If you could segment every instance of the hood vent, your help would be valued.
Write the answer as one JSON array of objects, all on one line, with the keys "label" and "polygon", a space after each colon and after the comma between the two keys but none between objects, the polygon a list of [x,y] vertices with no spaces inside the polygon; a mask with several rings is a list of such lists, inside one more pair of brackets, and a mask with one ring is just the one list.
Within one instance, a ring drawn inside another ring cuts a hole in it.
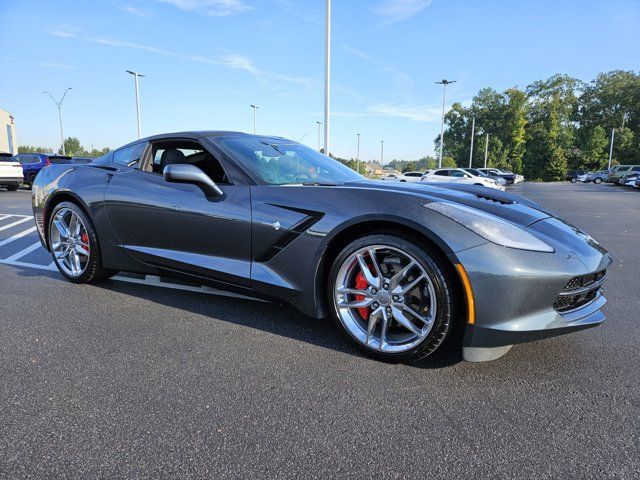
[{"label": "hood vent", "polygon": [[511,205],[516,203],[515,201],[509,200],[503,198],[499,198],[487,195],[480,194],[476,194],[476,197],[479,199],[489,203],[496,204],[507,205]]}]

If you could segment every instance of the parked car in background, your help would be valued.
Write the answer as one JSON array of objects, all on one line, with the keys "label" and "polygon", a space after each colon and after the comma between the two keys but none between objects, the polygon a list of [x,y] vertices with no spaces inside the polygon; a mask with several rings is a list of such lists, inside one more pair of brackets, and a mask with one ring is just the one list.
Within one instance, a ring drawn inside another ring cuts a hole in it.
[{"label": "parked car in background", "polygon": [[24,179],[25,183],[31,186],[40,170],[44,167],[53,164],[61,164],[74,163],[71,156],[43,153],[29,153],[27,154],[19,154],[15,156],[22,166]]},{"label": "parked car in background", "polygon": [[618,185],[627,186],[631,186],[635,187],[635,183],[637,179],[639,174],[638,172],[633,172],[635,173],[630,173],[620,178],[618,182]]},{"label": "parked car in background", "polygon": [[19,161],[10,153],[4,153],[0,152],[0,187],[4,187],[10,191],[16,191],[24,180],[22,168]]},{"label": "parked car in background", "polygon": [[586,183],[588,183],[592,182],[596,184],[599,184],[607,181],[609,175],[609,171],[607,170],[600,170],[602,171],[592,172],[587,174],[586,179]]},{"label": "parked car in background", "polygon": [[636,180],[635,187],[640,189],[640,175]]},{"label": "parked car in background", "polygon": [[572,183],[576,183],[577,181],[577,177],[586,173],[584,170],[569,170],[565,176],[565,180],[569,181]]},{"label": "parked car in background", "polygon": [[496,184],[502,186],[506,186],[506,180],[499,176],[495,175],[492,177],[483,172],[478,169],[472,168],[462,168],[462,170],[475,176],[495,180]]},{"label": "parked car in background", "polygon": [[579,175],[576,177],[576,181],[582,183],[586,183],[588,174],[586,173]]},{"label": "parked car in background", "polygon": [[516,179],[516,175],[511,172],[506,172],[496,168],[481,168],[477,170],[479,170],[493,178],[496,176],[503,178],[506,182],[507,185],[511,185],[515,183]]},{"label": "parked car in background", "polygon": [[89,157],[72,157],[72,162],[78,164],[85,164],[89,163],[93,161],[93,158]]},{"label": "parked car in background", "polygon": [[498,185],[495,181],[490,178],[477,176],[471,174],[460,168],[454,168],[450,169],[436,169],[427,171],[422,177],[421,182],[426,183],[459,183],[482,186],[504,190],[504,186]]},{"label": "parked car in background", "polygon": [[640,165],[619,165],[614,167],[609,175],[608,182],[615,184],[618,184],[619,180],[624,176],[630,173],[640,172]]},{"label": "parked car in background", "polygon": [[382,178],[382,180],[404,182],[413,182],[411,183],[419,182],[424,172],[414,171],[407,172],[392,174]]}]

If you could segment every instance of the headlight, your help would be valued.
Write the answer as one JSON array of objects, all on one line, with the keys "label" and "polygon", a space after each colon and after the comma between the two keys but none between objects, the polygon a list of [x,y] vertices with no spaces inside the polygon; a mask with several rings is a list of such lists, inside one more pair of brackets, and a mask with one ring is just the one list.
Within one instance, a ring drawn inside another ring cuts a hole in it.
[{"label": "headlight", "polygon": [[518,249],[542,252],[554,252],[553,248],[522,228],[496,216],[470,207],[451,203],[433,202],[423,205],[426,207],[448,217],[457,222],[484,238],[499,245]]}]

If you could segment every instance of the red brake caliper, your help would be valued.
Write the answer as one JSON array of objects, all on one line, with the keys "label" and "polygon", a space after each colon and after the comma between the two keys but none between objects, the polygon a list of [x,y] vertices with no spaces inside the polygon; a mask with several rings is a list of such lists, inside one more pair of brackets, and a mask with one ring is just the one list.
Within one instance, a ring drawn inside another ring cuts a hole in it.
[{"label": "red brake caliper", "polygon": [[87,252],[89,249],[89,241],[88,236],[86,232],[83,232],[81,235],[81,240],[86,246],[87,244]]},{"label": "red brake caliper", "polygon": [[[359,290],[366,290],[368,286],[367,282],[361,270],[356,277],[355,288]],[[367,320],[371,311],[370,307],[362,307],[357,309],[359,313],[363,319]],[[361,295],[355,295],[356,300],[361,301],[359,300],[364,300],[365,296]]]}]

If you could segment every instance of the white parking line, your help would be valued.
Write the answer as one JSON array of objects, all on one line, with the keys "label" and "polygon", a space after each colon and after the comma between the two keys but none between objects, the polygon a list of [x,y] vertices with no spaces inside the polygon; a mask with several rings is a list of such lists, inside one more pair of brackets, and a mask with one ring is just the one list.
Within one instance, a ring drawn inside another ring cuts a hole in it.
[{"label": "white parking line", "polygon": [[0,246],[4,246],[5,245],[21,238],[28,235],[33,232],[37,230],[35,226],[20,232],[4,240],[0,241]]},{"label": "white parking line", "polygon": [[0,221],[10,217],[13,215],[5,214],[4,215],[0,214]]},{"label": "white parking line", "polygon": [[0,231],[2,231],[8,229],[12,227],[28,221],[33,219],[33,217],[25,217],[12,223],[0,227]]},{"label": "white parking line", "polygon": [[42,245],[40,241],[37,242],[28,247],[24,249],[5,259],[3,260],[6,262],[11,262],[15,261],[33,251],[37,249],[42,247]]}]

